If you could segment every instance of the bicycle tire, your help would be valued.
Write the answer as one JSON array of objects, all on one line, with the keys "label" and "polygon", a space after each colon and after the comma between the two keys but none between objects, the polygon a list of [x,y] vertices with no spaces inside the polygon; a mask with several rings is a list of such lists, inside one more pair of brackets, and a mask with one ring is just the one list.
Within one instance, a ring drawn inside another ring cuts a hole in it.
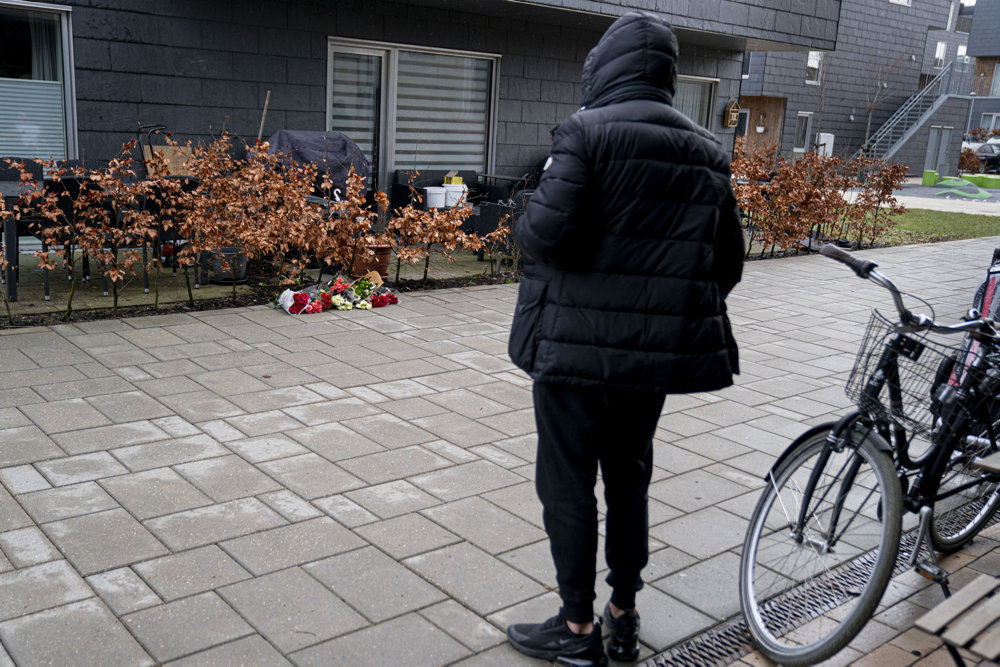
[{"label": "bicycle tire", "polygon": [[[773,472],[753,512],[741,555],[739,586],[741,608],[756,647],[768,658],[782,665],[809,665],[830,657],[850,642],[870,619],[885,590],[893,570],[899,546],[903,494],[890,455],[876,447],[874,439],[851,427],[851,443],[838,453],[832,451],[809,504],[819,507],[810,521],[806,538],[816,540],[809,544],[796,540],[789,530],[796,524],[803,490],[826,445],[826,437],[833,425],[827,424],[804,433],[792,446]],[[851,460],[856,460],[861,464],[848,490],[839,525],[847,528],[828,554],[823,552],[816,527],[829,517],[834,494],[825,493],[840,485]]]},{"label": "bicycle tire", "polygon": [[[989,440],[987,430],[980,426],[973,425],[969,432],[979,437],[963,438],[961,446],[954,451],[938,483],[938,497],[950,490],[979,479],[979,483],[959,493],[935,503],[933,520],[930,526],[930,536],[933,547],[937,550],[946,553],[954,552],[972,540],[989,522],[1000,506],[1000,484],[989,479],[983,472],[972,465],[975,459],[984,457],[995,451],[993,444]],[[1000,433],[1000,418],[993,423],[994,434]],[[996,415],[1000,410],[995,406],[991,413]]]}]

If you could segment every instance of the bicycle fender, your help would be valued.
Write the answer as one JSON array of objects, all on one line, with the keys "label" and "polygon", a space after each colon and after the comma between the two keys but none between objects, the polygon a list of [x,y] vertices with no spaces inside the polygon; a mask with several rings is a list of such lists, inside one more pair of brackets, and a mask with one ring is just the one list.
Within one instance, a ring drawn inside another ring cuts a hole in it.
[{"label": "bicycle fender", "polygon": [[814,427],[803,433],[790,444],[779,456],[763,479],[766,481],[770,479],[781,465],[796,448],[804,441],[822,432],[828,432],[833,430],[837,426],[838,422],[827,422]]}]

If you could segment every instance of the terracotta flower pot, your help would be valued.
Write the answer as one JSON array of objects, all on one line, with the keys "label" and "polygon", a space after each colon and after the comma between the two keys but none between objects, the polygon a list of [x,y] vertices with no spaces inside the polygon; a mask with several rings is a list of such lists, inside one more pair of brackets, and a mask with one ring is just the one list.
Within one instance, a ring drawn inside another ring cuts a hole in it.
[{"label": "terracotta flower pot", "polygon": [[391,256],[391,246],[387,245],[368,246],[375,253],[373,258],[360,253],[355,257],[350,274],[353,277],[360,277],[371,271],[378,271],[380,276],[384,279],[388,278],[388,269]]}]

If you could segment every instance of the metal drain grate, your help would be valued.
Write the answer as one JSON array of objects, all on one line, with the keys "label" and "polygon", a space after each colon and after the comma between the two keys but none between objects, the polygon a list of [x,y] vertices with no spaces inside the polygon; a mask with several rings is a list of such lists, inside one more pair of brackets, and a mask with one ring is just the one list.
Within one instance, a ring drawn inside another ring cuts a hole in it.
[{"label": "metal drain grate", "polygon": [[[730,665],[753,651],[753,646],[749,631],[741,615],[725,622],[646,660],[641,667],[702,667]],[[874,559],[874,555],[870,553],[863,555],[824,577],[782,594],[782,604],[792,603],[793,609],[785,620],[784,631],[791,631],[837,607],[849,598],[848,587]],[[893,572],[893,578],[908,569],[907,562],[909,555],[915,544],[917,535],[915,528],[901,538],[899,551]],[[986,525],[992,525],[1000,521],[1000,511]]]}]

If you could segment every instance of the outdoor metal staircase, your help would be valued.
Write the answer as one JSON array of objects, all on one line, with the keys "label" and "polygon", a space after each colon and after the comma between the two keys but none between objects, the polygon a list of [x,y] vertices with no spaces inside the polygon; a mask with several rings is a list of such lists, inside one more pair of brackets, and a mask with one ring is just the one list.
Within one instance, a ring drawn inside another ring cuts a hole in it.
[{"label": "outdoor metal staircase", "polygon": [[[949,62],[942,68],[940,73],[921,90],[912,96],[869,138],[867,156],[879,159],[889,157],[899,142],[905,138],[912,129],[919,125],[923,117],[944,95],[948,94],[953,63]],[[861,154],[861,149],[855,155]]]}]

